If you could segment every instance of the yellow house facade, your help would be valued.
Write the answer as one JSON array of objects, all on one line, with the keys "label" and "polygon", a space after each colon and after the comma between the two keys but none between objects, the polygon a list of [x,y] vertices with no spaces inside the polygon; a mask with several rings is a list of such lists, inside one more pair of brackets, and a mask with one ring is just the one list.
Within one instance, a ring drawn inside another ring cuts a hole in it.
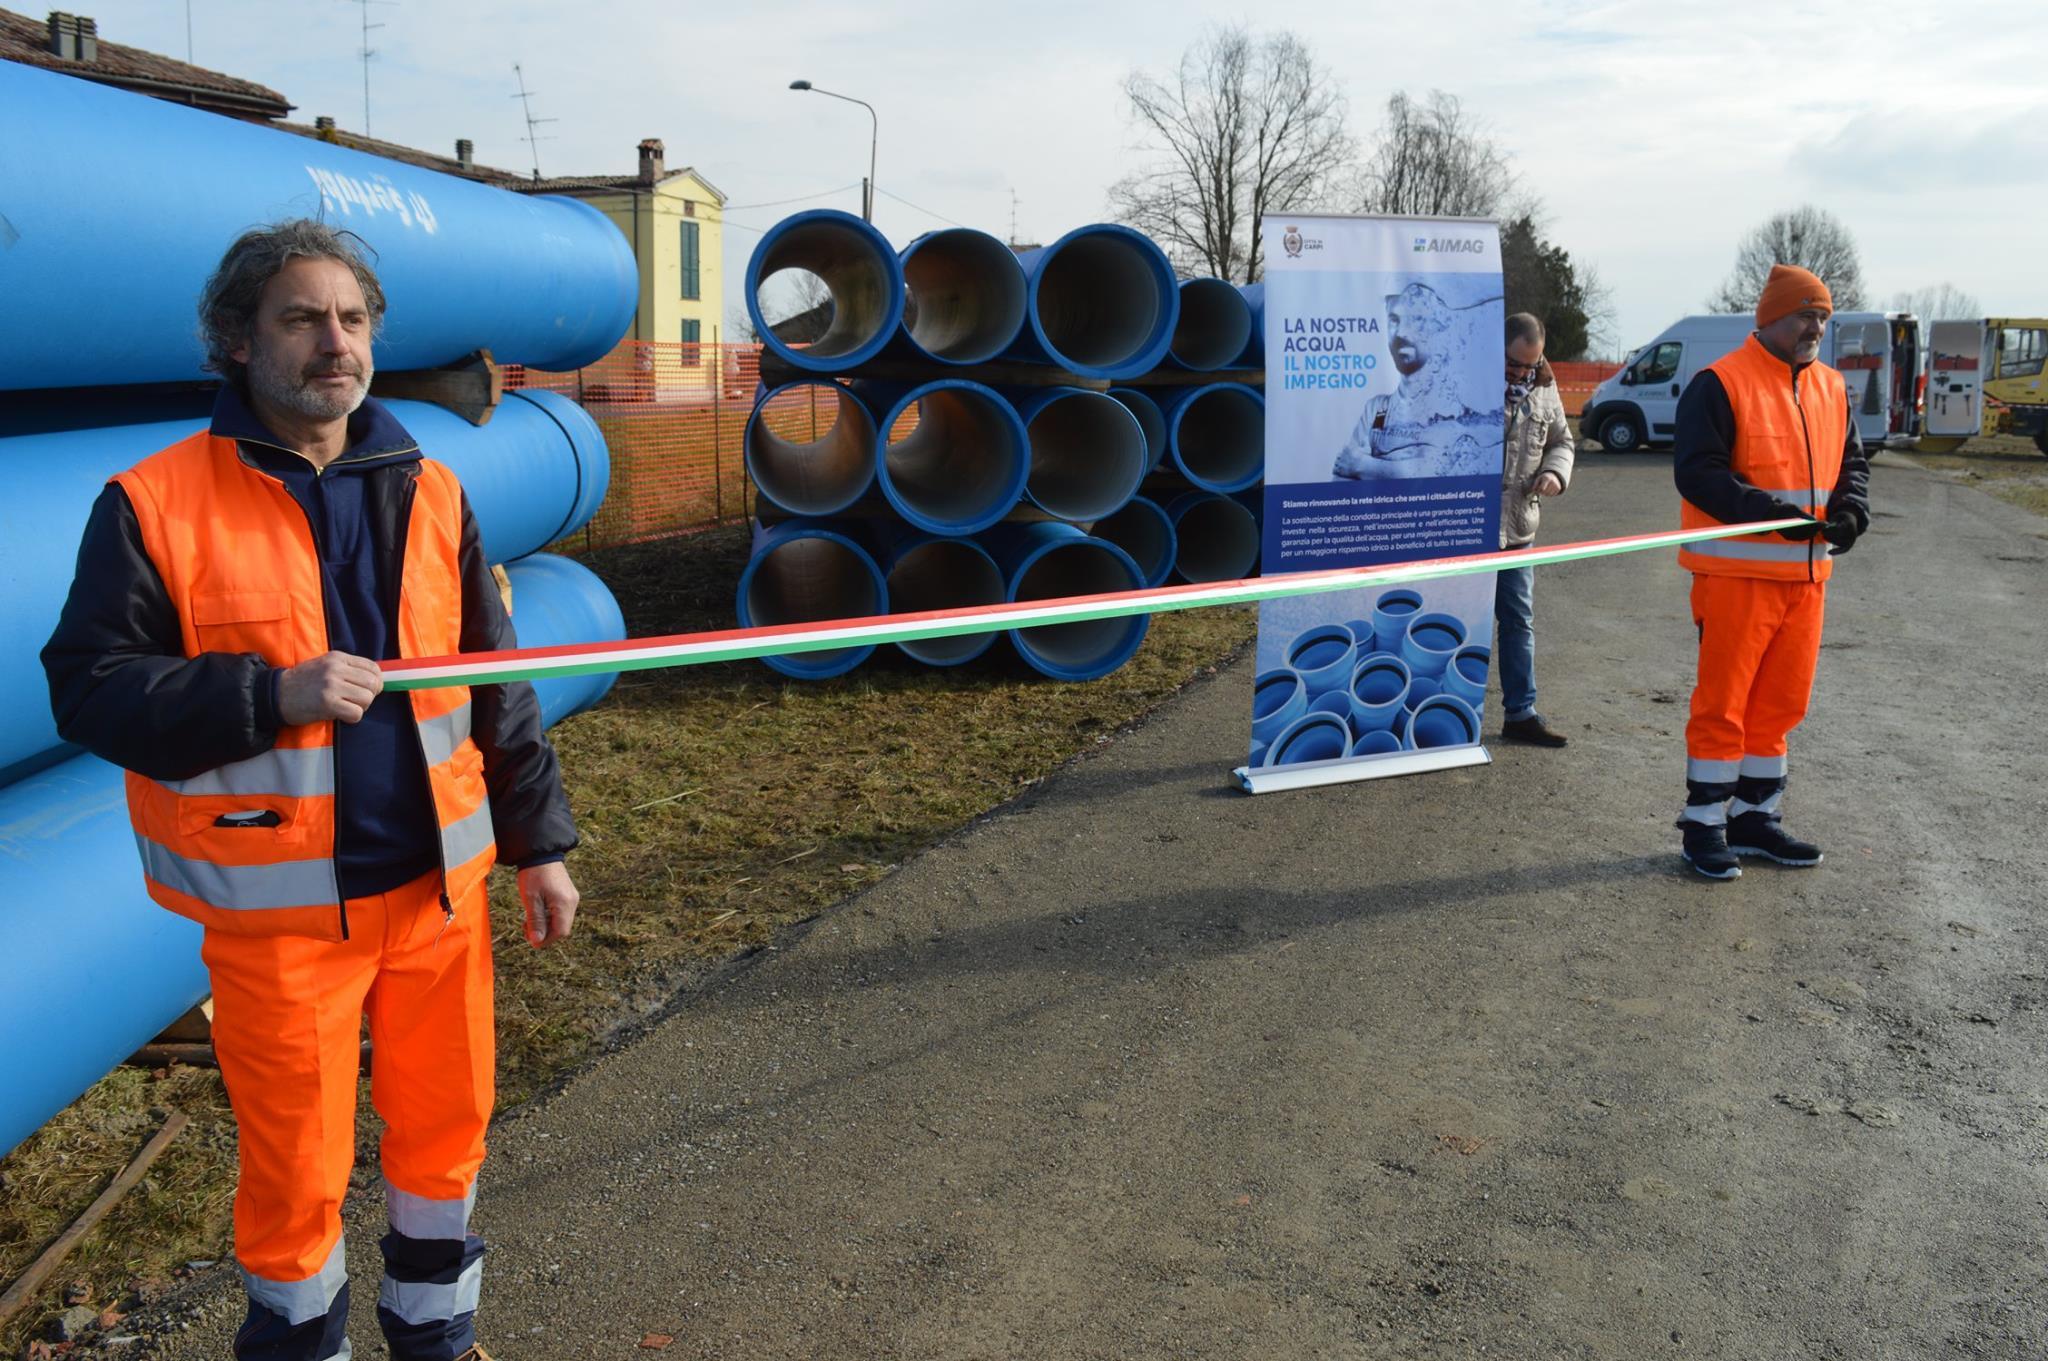
[{"label": "yellow house facade", "polygon": [[[639,267],[640,297],[629,339],[713,346],[723,342],[724,291],[721,221],[725,195],[690,167],[669,171],[664,164],[664,145],[658,138],[641,141],[639,173],[633,177],[577,177],[544,181],[531,187],[534,191],[571,195],[583,199],[610,217],[631,244]],[[708,375],[715,351],[680,351],[681,370],[701,369]],[[669,367],[663,359],[664,379]]]}]

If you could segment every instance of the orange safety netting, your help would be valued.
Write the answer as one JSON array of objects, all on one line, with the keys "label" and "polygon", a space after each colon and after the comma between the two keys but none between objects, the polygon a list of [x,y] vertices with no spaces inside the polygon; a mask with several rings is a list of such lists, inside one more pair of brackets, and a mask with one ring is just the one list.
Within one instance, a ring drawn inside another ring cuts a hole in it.
[{"label": "orange safety netting", "polygon": [[1598,384],[1620,370],[1621,364],[1608,362],[1553,362],[1551,366],[1566,413],[1570,416],[1578,416]]}]

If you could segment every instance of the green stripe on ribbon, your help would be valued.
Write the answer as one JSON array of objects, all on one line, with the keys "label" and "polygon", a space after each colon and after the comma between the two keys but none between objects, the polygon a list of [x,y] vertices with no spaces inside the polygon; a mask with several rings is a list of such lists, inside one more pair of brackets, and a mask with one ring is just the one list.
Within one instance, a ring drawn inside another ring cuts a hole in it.
[{"label": "green stripe on ribbon", "polygon": [[488,660],[457,656],[386,662],[385,689],[401,691],[688,666],[1097,620],[1385,586],[1586,560],[1796,527],[1812,521],[1787,519],[1410,563],[1292,573],[1246,580],[1126,594],[1125,598],[1078,597],[1055,601],[1023,602],[930,618],[888,616],[820,622],[815,629],[792,635],[787,628],[682,636],[657,647],[621,641],[614,652],[563,654],[560,649],[529,649],[489,655]]}]

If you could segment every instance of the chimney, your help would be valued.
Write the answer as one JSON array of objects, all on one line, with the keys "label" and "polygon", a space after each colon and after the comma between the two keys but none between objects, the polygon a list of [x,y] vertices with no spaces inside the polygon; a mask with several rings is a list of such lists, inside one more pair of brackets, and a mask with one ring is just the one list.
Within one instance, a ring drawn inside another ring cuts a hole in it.
[{"label": "chimney", "polygon": [[333,116],[322,115],[316,116],[314,125],[317,137],[321,140],[332,142],[337,141],[335,120]]},{"label": "chimney", "polygon": [[639,178],[641,183],[651,185],[662,177],[665,172],[664,167],[665,146],[662,140],[657,138],[648,138],[639,142]]},{"label": "chimney", "polygon": [[473,169],[473,143],[471,139],[457,139],[455,146],[455,156],[462,169],[467,170]]},{"label": "chimney", "polygon": [[60,11],[51,11],[47,17],[48,47],[53,54],[68,60],[76,60],[79,54],[78,21],[74,15]]},{"label": "chimney", "polygon": [[97,40],[96,19],[80,15],[77,19],[78,33],[78,57],[80,61],[88,63],[96,62],[97,54]]}]

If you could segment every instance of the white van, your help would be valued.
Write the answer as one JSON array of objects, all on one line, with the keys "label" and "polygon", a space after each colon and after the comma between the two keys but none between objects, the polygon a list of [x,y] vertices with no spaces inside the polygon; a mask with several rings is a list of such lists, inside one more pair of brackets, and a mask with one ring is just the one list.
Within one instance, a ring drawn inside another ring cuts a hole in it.
[{"label": "white van", "polygon": [[[1579,429],[1612,452],[1626,452],[1646,444],[1669,445],[1674,437],[1678,399],[1697,372],[1741,345],[1756,327],[1749,314],[1707,314],[1684,317],[1632,354],[1622,370],[1603,381],[1586,402]],[[1917,435],[1917,392],[1923,349],[1918,322],[1908,314],[1859,312],[1836,315],[1823,342],[1821,359],[1842,371],[1858,429],[1866,447],[1909,445]]]}]

